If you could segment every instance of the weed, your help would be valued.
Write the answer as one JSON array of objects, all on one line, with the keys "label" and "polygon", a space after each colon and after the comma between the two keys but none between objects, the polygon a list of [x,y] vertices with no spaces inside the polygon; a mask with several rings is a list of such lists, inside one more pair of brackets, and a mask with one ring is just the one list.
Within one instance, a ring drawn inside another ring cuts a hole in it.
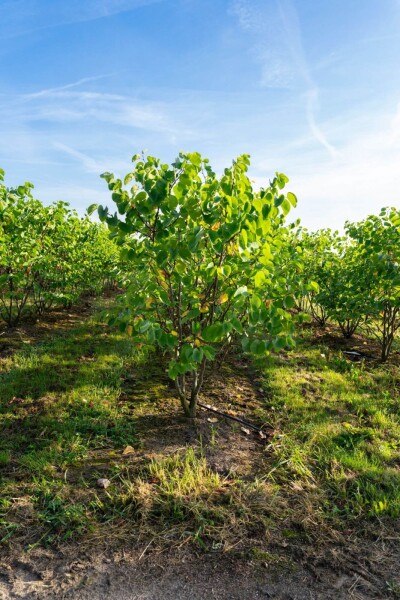
[{"label": "weed", "polygon": [[9,464],[11,461],[11,455],[10,451],[6,450],[0,450],[0,466],[4,466]]}]

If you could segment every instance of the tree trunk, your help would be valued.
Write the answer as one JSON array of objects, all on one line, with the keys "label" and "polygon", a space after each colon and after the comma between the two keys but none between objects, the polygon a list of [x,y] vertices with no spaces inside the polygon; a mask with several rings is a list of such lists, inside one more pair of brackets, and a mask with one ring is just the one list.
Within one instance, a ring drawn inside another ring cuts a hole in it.
[{"label": "tree trunk", "polygon": [[393,337],[391,336],[384,336],[383,341],[382,339],[381,358],[381,362],[386,362],[389,356],[391,348],[393,341]]},{"label": "tree trunk", "polygon": [[204,375],[206,364],[206,360],[204,357],[198,371],[192,371],[192,379],[190,389],[190,394],[188,397],[185,375],[178,376],[175,381],[176,386],[183,410],[186,417],[193,420],[196,416],[199,393],[203,385]]},{"label": "tree trunk", "polygon": [[398,309],[389,305],[386,305],[384,310],[383,319],[382,335],[381,348],[381,362],[386,362],[389,356],[394,339],[395,333],[398,328],[397,317],[398,313]]}]

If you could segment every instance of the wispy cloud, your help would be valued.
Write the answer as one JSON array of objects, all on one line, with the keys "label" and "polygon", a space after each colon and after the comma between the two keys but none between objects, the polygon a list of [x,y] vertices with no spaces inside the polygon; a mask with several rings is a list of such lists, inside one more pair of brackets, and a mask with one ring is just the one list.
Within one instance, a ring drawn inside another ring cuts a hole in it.
[{"label": "wispy cloud", "polygon": [[294,62],[297,67],[306,87],[306,111],[308,124],[311,132],[315,138],[328,152],[332,158],[337,158],[337,151],[327,139],[325,134],[317,122],[316,114],[319,107],[319,91],[317,86],[312,77],[305,54],[302,40],[301,29],[297,12],[292,1],[293,0],[278,0],[279,11],[283,25],[284,32],[287,45],[291,52]]},{"label": "wispy cloud", "polygon": [[314,87],[315,88],[309,88],[306,92],[306,107],[307,121],[311,132],[315,139],[326,149],[330,156],[334,159],[338,157],[338,151],[328,140],[325,134],[317,123],[316,116],[319,104],[319,95],[318,88]]},{"label": "wispy cloud", "polygon": [[49,88],[45,89],[29,94],[25,94],[24,97],[28,99],[38,98],[42,96],[49,96],[74,88],[78,87],[86,83],[100,80],[112,76],[110,75],[101,75],[95,76],[82,78],[75,82],[70,83],[65,85],[54,88]]},{"label": "wispy cloud", "polygon": [[145,6],[166,1],[164,0],[69,0],[63,2],[52,0],[7,0],[0,5],[0,37],[4,39],[10,38],[37,30],[104,18],[124,12],[132,11]]},{"label": "wispy cloud", "polygon": [[235,0],[231,7],[231,13],[237,16],[241,28],[251,35],[250,53],[261,66],[261,72],[260,85],[266,87],[291,88],[303,88],[303,96],[305,100],[305,113],[310,132],[316,141],[323,146],[332,158],[337,158],[337,150],[328,140],[322,128],[318,122],[317,115],[319,107],[319,89],[311,74],[304,50],[300,24],[297,12],[292,0],[263,1],[255,0]]},{"label": "wispy cloud", "polygon": [[[42,89],[36,92],[11,96],[6,94],[0,95],[0,164],[8,172],[20,172],[19,163],[23,164],[25,170],[23,177],[37,181],[43,195],[41,179],[46,176],[46,166],[52,165],[53,176],[60,181],[68,181],[64,188],[64,199],[70,199],[69,181],[76,178],[93,179],[97,183],[98,175],[106,170],[113,170],[122,174],[129,165],[129,156],[140,150],[159,151],[154,148],[175,148],[174,154],[183,147],[192,148],[195,140],[197,145],[206,133],[200,129],[202,113],[198,106],[194,111],[192,99],[176,98],[176,93],[163,100],[137,96],[85,90],[86,84],[98,78],[88,77],[61,86]],[[155,93],[153,97],[160,98],[160,94]]]},{"label": "wispy cloud", "polygon": [[[398,205],[397,191],[400,187],[400,103],[395,112],[383,112],[372,116],[368,114],[359,119],[351,118],[342,118],[335,121],[334,125],[341,134],[340,152],[334,162],[315,151],[311,153],[306,139],[300,139],[284,147],[279,148],[273,158],[290,177],[290,187],[299,198],[299,206],[295,216],[301,216],[307,226],[313,229],[323,226],[341,228],[346,220],[359,220],[370,214],[377,213],[382,206]],[[269,156],[255,164],[256,181],[261,186],[268,182],[262,175],[271,171],[272,157]]]},{"label": "wispy cloud", "polygon": [[45,182],[36,179],[35,192],[39,194],[40,199],[46,203],[50,203],[59,200],[68,201],[73,208],[77,209],[80,214],[83,214],[88,206],[93,203],[98,203],[106,205],[110,205],[110,193],[104,183],[99,180],[99,185],[91,187],[90,185],[80,185],[69,182],[67,190],[64,181],[58,185],[53,183]]},{"label": "wispy cloud", "polygon": [[400,102],[397,106],[397,110],[395,115],[392,120],[392,139],[394,144],[400,142]]},{"label": "wispy cloud", "polygon": [[58,142],[54,142],[53,147],[57,150],[62,152],[79,161],[80,164],[84,167],[85,171],[98,174],[106,170],[106,165],[89,156],[86,154],[68,146],[68,145]]},{"label": "wispy cloud", "polygon": [[88,78],[61,87],[42,90],[38,92],[16,96],[11,104],[8,97],[2,107],[3,113],[3,118],[20,123],[33,123],[38,121],[60,123],[84,121],[85,123],[97,121],[123,127],[129,129],[143,129],[171,135],[182,134],[190,137],[191,128],[188,124],[184,125],[175,118],[172,106],[160,101],[145,101],[131,96],[112,94],[105,92],[80,91],[70,90],[85,82],[96,78]]}]

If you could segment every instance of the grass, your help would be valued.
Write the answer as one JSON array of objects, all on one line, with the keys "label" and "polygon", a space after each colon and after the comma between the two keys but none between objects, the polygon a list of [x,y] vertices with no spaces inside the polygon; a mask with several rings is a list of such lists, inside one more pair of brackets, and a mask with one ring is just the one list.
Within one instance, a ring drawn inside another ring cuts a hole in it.
[{"label": "grass", "polygon": [[222,477],[209,467],[201,448],[188,447],[176,452],[172,455],[151,460],[138,472],[131,472],[128,467],[120,476],[114,488],[110,491],[108,508],[111,504],[115,511],[127,518],[132,516],[148,536],[161,542],[179,546],[192,541],[205,550],[230,549],[252,536],[255,531],[263,535],[270,520],[270,510],[277,504],[273,485],[257,479],[251,482],[245,482],[235,477]]},{"label": "grass", "polygon": [[[204,392],[210,402],[227,411],[240,405],[239,414],[256,423],[269,422],[275,432],[266,445],[243,434],[237,425],[200,415],[198,426],[187,442],[189,426],[179,415],[179,403],[174,399],[157,356],[143,353],[136,355],[129,339],[103,325],[98,312],[90,317],[77,318],[66,326],[55,328],[34,343],[16,345],[12,352],[0,359],[0,424],[3,434],[0,440],[0,541],[4,544],[20,543],[26,548],[39,544],[58,544],[75,539],[111,543],[148,537],[168,546],[193,542],[204,549],[213,550],[249,547],[256,557],[276,556],[262,545],[266,543],[306,543],[323,537],[333,539],[384,521],[394,532],[400,512],[400,386],[398,366],[393,363],[383,366],[375,362],[349,363],[335,344],[320,342],[311,328],[301,331],[295,351],[256,362],[251,373],[246,365],[241,375],[236,363],[221,374],[222,383],[211,379]],[[99,477],[111,480],[108,489],[99,489],[95,483]],[[231,463],[224,470],[216,467],[223,459]],[[234,469],[239,456],[245,462]]]},{"label": "grass", "polygon": [[263,374],[263,383],[268,399],[261,411],[281,433],[270,445],[280,467],[274,470],[272,477],[283,488],[294,482],[300,488],[314,487],[318,491],[314,496],[311,509],[339,528],[359,519],[386,516],[392,518],[400,518],[400,390],[399,367],[393,364],[383,366],[376,363],[351,363],[341,357],[341,352],[313,346],[305,330],[294,352],[257,365]]},{"label": "grass", "polygon": [[[129,368],[135,361],[131,345],[124,337],[115,333],[106,332],[98,317],[85,320],[66,330],[55,331],[53,336],[33,345],[25,344],[20,350],[1,360],[0,389],[0,424],[3,434],[0,440],[1,495],[0,516],[3,530],[0,539],[9,539],[10,528],[16,531],[25,525],[19,518],[21,512],[37,518],[36,529],[46,537],[41,524],[48,528],[50,538],[54,530],[63,537],[71,537],[85,529],[85,522],[89,528],[88,507],[77,501],[77,485],[68,482],[68,470],[90,463],[96,473],[96,460],[91,459],[101,452],[107,459],[117,450],[137,443],[133,415],[118,403],[124,370]],[[33,542],[38,533],[32,530]]]}]

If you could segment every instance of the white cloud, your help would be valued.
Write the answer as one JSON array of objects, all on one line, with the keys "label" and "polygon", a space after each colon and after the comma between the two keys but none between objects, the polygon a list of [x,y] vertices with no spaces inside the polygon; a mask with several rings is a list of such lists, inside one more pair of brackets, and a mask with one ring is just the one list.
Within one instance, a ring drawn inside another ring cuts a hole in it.
[{"label": "white cloud", "polygon": [[[395,138],[394,133],[399,134],[400,114],[399,106],[395,116],[385,113],[351,123],[347,120],[340,124],[336,121],[335,126],[342,131],[348,131],[348,136],[341,139],[338,151],[334,159],[329,159],[322,153],[310,149],[310,140],[300,138],[297,143],[281,149],[273,158],[290,178],[289,188],[297,194],[299,201],[298,207],[293,213],[294,218],[300,216],[306,226],[312,229],[323,227],[342,228],[346,220],[358,221],[370,214],[376,214],[383,206],[399,206],[398,191],[400,187],[400,150],[399,137]],[[267,180],[262,177],[263,172],[271,172],[271,157],[258,162],[255,169],[257,185],[267,185]]]},{"label": "white cloud", "polygon": [[[198,150],[210,158],[214,167],[220,172],[238,153],[249,152],[253,155],[251,174],[260,184],[266,185],[277,168],[290,176],[290,188],[299,196],[299,208],[293,211],[293,217],[301,216],[307,227],[341,227],[346,219],[357,220],[397,201],[393,194],[400,186],[400,103],[389,112],[385,106],[374,112],[354,107],[354,111],[341,117],[335,116],[319,124],[327,136],[314,143],[320,129],[311,122],[318,110],[318,92],[304,84],[296,93],[286,92],[265,103],[266,91],[245,90],[234,93],[161,89],[144,91],[136,96],[108,93],[105,81],[102,93],[85,90],[86,85],[92,77],[60,86],[14,97],[0,96],[0,166],[5,168],[8,181],[12,184],[28,179],[36,183],[37,196],[48,202],[61,198],[82,210],[92,202],[110,203],[108,191],[98,176],[102,171],[111,170],[122,176],[128,171],[130,155],[143,149],[162,157],[166,162],[173,159],[180,149]],[[309,114],[305,113],[302,124],[299,113],[308,100],[312,105]],[[334,147],[327,140],[334,140]]]},{"label": "white cloud", "polygon": [[307,121],[311,132],[314,137],[328,152],[332,159],[338,157],[338,152],[334,146],[328,141],[326,136],[323,132],[321,128],[317,123],[315,116],[318,108],[319,100],[319,93],[317,88],[309,88],[306,92],[306,105]]},{"label": "white cloud", "polygon": [[86,77],[74,82],[65,85],[54,88],[50,88],[39,90],[41,91],[23,95],[25,98],[30,99],[38,98],[42,96],[50,96],[69,89],[73,88],[78,87],[86,83],[100,80],[110,76],[108,75],[102,75],[98,76]]},{"label": "white cloud", "polygon": [[49,204],[58,200],[68,201],[73,209],[74,208],[82,215],[88,206],[95,203],[111,206],[112,204],[110,193],[104,183],[97,188],[83,185],[76,185],[69,183],[67,190],[64,185],[49,185],[45,182],[40,180],[36,182],[35,189],[36,195],[45,203]]},{"label": "white cloud", "polygon": [[400,102],[397,106],[397,110],[395,115],[392,121],[392,137],[393,143],[395,143],[400,140]]},{"label": "white cloud", "polygon": [[9,121],[24,123],[32,123],[39,121],[61,123],[83,121],[97,121],[116,125],[127,128],[140,129],[174,135],[178,132],[190,137],[192,129],[187,125],[183,127],[173,115],[172,105],[159,101],[144,101],[127,96],[105,93],[78,91],[71,91],[70,88],[80,85],[82,81],[53,89],[47,89],[34,93],[16,97],[14,102],[7,101],[3,107],[3,117]]},{"label": "white cloud", "polygon": [[279,0],[275,3],[268,0],[235,0],[231,7],[230,13],[237,17],[240,27],[250,35],[250,54],[256,62],[261,65],[260,85],[269,88],[300,88],[300,94],[305,100],[305,115],[311,133],[316,141],[321,144],[332,158],[336,157],[337,152],[318,122],[317,113],[319,106],[319,92],[318,87],[312,76],[304,51],[300,24],[297,12],[292,0]]}]

